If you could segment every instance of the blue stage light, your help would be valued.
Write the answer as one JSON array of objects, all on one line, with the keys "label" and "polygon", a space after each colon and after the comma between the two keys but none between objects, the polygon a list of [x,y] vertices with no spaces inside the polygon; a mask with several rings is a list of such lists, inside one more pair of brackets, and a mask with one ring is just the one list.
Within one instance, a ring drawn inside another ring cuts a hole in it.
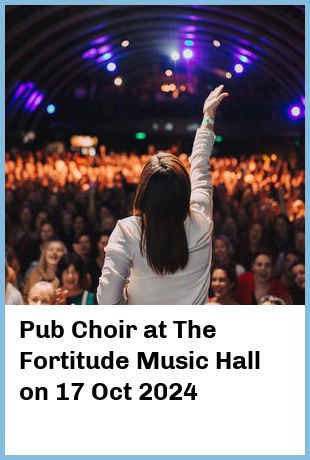
[{"label": "blue stage light", "polygon": [[52,114],[54,113],[56,109],[55,105],[51,104],[49,104],[46,109],[47,113]]},{"label": "blue stage light", "polygon": [[194,42],[191,40],[185,40],[184,44],[186,45],[184,46],[189,46],[190,47],[194,46]]},{"label": "blue stage light", "polygon": [[111,63],[108,63],[106,67],[108,71],[113,72],[116,70],[116,64],[113,62],[109,62]]},{"label": "blue stage light", "polygon": [[112,56],[112,54],[108,52],[108,53],[103,54],[102,59],[103,60],[107,60],[111,58]]},{"label": "blue stage light", "polygon": [[244,70],[243,66],[240,64],[236,64],[234,67],[234,71],[239,74],[241,74]]},{"label": "blue stage light", "polygon": [[184,58],[187,59],[191,59],[193,56],[193,51],[190,49],[187,48],[183,50],[183,54],[182,52]]},{"label": "blue stage light", "polygon": [[243,63],[248,63],[249,61],[249,60],[246,56],[242,55],[239,56],[240,61],[245,62]]},{"label": "blue stage light", "polygon": [[297,105],[296,105],[289,107],[289,114],[291,118],[296,119],[300,117],[301,117],[302,114],[301,107]]}]

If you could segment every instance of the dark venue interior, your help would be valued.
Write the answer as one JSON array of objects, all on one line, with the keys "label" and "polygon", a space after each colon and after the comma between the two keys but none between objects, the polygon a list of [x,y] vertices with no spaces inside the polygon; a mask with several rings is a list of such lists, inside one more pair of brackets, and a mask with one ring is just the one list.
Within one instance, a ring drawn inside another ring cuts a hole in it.
[{"label": "dark venue interior", "polygon": [[[217,293],[213,273],[223,271],[214,264],[229,265],[238,277],[252,272],[258,250],[270,258],[272,269],[269,275],[270,283],[283,284],[269,294],[281,298],[285,303],[304,304],[305,131],[305,6],[194,6],[120,6],[56,6],[6,6],[6,248],[7,282],[22,294],[24,303],[28,303],[33,280],[52,282],[57,292],[57,303],[76,303],[74,294],[63,301],[59,292],[63,284],[56,265],[46,261],[49,243],[58,241],[59,259],[65,252],[77,254],[85,263],[79,274],[79,289],[93,294],[88,303],[96,303],[95,293],[105,256],[104,248],[118,219],[131,215],[134,196],[142,168],[150,156],[161,150],[177,155],[189,171],[189,157],[195,133],[201,122],[203,102],[211,90],[223,83],[229,96],[218,112],[215,129],[216,139],[210,164],[214,193],[213,262],[209,298],[220,304],[233,299],[238,303],[258,303],[254,296],[245,302],[241,282],[228,293]],[[56,295],[52,294],[44,303],[55,303]]]}]

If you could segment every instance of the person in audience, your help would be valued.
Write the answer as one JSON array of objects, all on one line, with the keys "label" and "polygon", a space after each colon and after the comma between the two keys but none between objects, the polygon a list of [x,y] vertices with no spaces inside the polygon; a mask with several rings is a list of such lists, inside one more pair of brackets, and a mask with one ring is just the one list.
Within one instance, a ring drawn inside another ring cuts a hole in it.
[{"label": "person in audience", "polygon": [[234,267],[227,265],[219,264],[213,266],[211,272],[211,289],[214,297],[210,298],[210,303],[214,303],[226,305],[234,305],[238,303],[235,300],[232,295],[233,290],[236,288],[237,283],[237,279]]},{"label": "person in audience", "polygon": [[93,245],[91,236],[88,234],[81,234],[78,238],[76,243],[73,244],[73,248],[75,253],[81,256],[84,261],[86,270],[90,276],[91,280],[89,288],[91,292],[95,292],[97,288],[99,279],[101,272],[96,262],[95,249]]},{"label": "person in audience", "polygon": [[292,264],[290,268],[291,275],[293,279],[293,284],[291,287],[291,293],[294,304],[303,305],[305,304],[305,265],[303,261],[299,260],[295,260]]},{"label": "person in audience", "polygon": [[23,291],[23,297],[25,302],[27,302],[29,295],[30,290],[34,284],[40,281],[46,281],[51,282],[55,289],[59,286],[59,281],[56,274],[58,263],[60,259],[67,251],[66,247],[61,241],[57,240],[52,240],[47,242],[46,242],[42,248],[41,254],[38,266],[31,272],[26,281]]},{"label": "person in audience", "polygon": [[295,232],[294,241],[294,246],[299,256],[299,258],[303,259],[305,255],[305,231],[303,230],[298,230]]},{"label": "person in audience", "polygon": [[28,298],[28,305],[54,305],[56,301],[56,291],[54,286],[52,283],[44,281],[40,281],[35,283],[30,290]]},{"label": "person in audience", "polygon": [[266,295],[273,295],[284,300],[285,303],[291,303],[290,295],[285,285],[279,280],[272,277],[273,261],[271,253],[262,249],[257,252],[252,265],[252,271],[239,276],[238,279],[238,284],[233,297],[241,304],[251,305],[252,304],[257,304],[262,297]]},{"label": "person in audience", "polygon": [[280,214],[275,217],[274,222],[274,230],[271,235],[272,241],[272,247],[275,254],[276,255],[288,248],[292,246],[293,240],[292,242],[291,227],[290,222],[287,216],[283,214]]},{"label": "person in audience", "polygon": [[105,249],[109,241],[109,240],[111,233],[110,231],[106,231],[98,234],[96,239],[97,251],[96,263],[101,273],[104,264],[105,256]]},{"label": "person in audience", "polygon": [[217,264],[232,265],[234,266],[236,273],[236,277],[244,273],[245,273],[245,268],[241,265],[236,263],[233,259],[233,252],[234,254],[233,248],[230,242],[229,238],[223,235],[219,235],[214,238],[213,247],[213,263]]},{"label": "person in audience", "polygon": [[7,264],[7,262],[5,262],[5,304],[8,305],[23,305],[23,300],[22,296],[20,292],[9,280],[9,268]]},{"label": "person in audience", "polygon": [[244,266],[247,271],[250,271],[252,266],[254,256],[259,248],[266,247],[265,243],[264,230],[264,226],[258,221],[253,221],[250,225],[246,236],[240,246],[238,256],[238,261]]},{"label": "person in audience", "polygon": [[259,302],[259,305],[285,305],[285,302],[281,299],[277,297],[270,295],[266,295],[261,298]]},{"label": "person in audience", "polygon": [[293,248],[288,248],[282,253],[280,253],[278,260],[279,261],[281,265],[281,263],[283,259],[282,272],[282,273],[280,277],[281,282],[286,285],[289,290],[292,285],[293,285],[293,281],[292,277],[291,270],[290,270],[293,263],[294,262],[299,259],[299,257],[297,251]]},{"label": "person in audience", "polygon": [[[73,253],[68,253],[61,257],[58,266],[57,275],[60,282],[62,292],[65,294],[66,299],[65,304],[70,305],[95,305],[95,294],[84,289],[86,278],[86,272],[85,263],[80,255]],[[57,292],[58,296],[61,297],[61,292]]]}]

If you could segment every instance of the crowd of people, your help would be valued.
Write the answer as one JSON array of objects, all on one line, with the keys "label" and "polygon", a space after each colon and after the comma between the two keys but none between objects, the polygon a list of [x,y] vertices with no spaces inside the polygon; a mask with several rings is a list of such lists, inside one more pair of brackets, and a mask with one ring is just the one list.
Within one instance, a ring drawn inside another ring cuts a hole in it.
[{"label": "crowd of people", "polygon": [[[92,156],[69,152],[48,154],[44,152],[6,152],[5,173],[6,185],[6,304],[96,304],[95,294],[105,255],[104,249],[117,220],[131,215],[136,188],[143,166],[157,150],[151,145],[145,155],[123,152],[119,154],[112,152],[107,156],[105,146],[100,146],[99,155]],[[209,302],[221,304],[262,304],[267,303],[303,304],[305,297],[305,170],[272,154],[239,158],[211,158],[210,166],[214,193],[214,210],[213,253]],[[188,172],[190,167],[187,153],[182,153],[178,155]]]}]

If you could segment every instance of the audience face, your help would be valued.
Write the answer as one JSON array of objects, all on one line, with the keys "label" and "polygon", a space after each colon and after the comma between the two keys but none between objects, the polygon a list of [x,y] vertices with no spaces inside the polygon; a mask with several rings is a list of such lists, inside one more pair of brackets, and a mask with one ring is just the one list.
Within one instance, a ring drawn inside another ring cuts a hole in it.
[{"label": "audience face", "polygon": [[107,245],[109,240],[109,236],[107,235],[102,235],[97,243],[98,250],[100,255],[105,255],[105,251],[104,250]]},{"label": "audience face", "polygon": [[280,216],[278,216],[275,221],[275,231],[276,233],[278,238],[283,239],[287,238],[287,237],[289,233],[289,227],[287,222],[286,219]]},{"label": "audience face", "polygon": [[302,289],[305,289],[305,265],[301,263],[301,264],[296,265],[291,269],[292,276],[297,286],[298,286]]},{"label": "audience face", "polygon": [[31,225],[32,221],[32,216],[33,218],[30,208],[26,207],[25,206],[22,210],[20,217],[21,221],[23,225]]},{"label": "audience face", "polygon": [[227,247],[224,241],[220,239],[216,239],[214,243],[214,257],[217,263],[224,263],[227,261],[228,257],[228,252]]},{"label": "audience face", "polygon": [[256,257],[254,261],[252,270],[254,275],[254,279],[258,282],[262,283],[266,283],[270,282],[272,271],[272,261],[271,259],[268,255],[262,254]]},{"label": "audience face", "polygon": [[230,296],[232,286],[230,281],[225,271],[226,270],[219,269],[219,268],[214,270],[212,275],[211,286],[215,296],[218,300]]},{"label": "audience face", "polygon": [[45,259],[47,264],[51,266],[57,266],[58,263],[60,259],[65,253],[65,249],[64,245],[60,242],[54,241],[55,242],[50,242],[46,250]]},{"label": "audience face", "polygon": [[301,231],[297,231],[295,235],[295,248],[300,254],[304,254],[305,250],[305,232]]},{"label": "audience face", "polygon": [[89,236],[87,235],[83,235],[79,237],[78,242],[80,246],[81,254],[84,258],[85,257],[89,256],[91,248],[91,241]]},{"label": "audience face", "polygon": [[80,275],[78,271],[76,269],[72,263],[69,267],[62,272],[62,284],[63,288],[68,290],[69,292],[75,290],[79,288],[80,279]]},{"label": "audience face", "polygon": [[46,211],[40,211],[37,216],[36,218],[35,225],[37,230],[39,230],[41,226],[41,223],[48,219],[48,215]]},{"label": "audience face", "polygon": [[41,241],[45,242],[49,240],[53,237],[54,233],[54,229],[51,223],[44,223],[41,227],[40,231],[40,235]]},{"label": "audience face", "polygon": [[249,240],[251,244],[256,245],[262,240],[263,232],[263,228],[261,224],[257,223],[256,223],[252,225],[252,226],[249,233]]},{"label": "audience face", "polygon": [[290,273],[290,268],[293,262],[298,259],[297,255],[292,253],[287,253],[284,259],[284,269],[285,273],[289,275]]},{"label": "audience face", "polygon": [[74,220],[73,227],[76,234],[81,234],[85,229],[85,222],[83,217],[81,216],[77,216]]},{"label": "audience face", "polygon": [[[46,286],[41,283],[36,283],[32,288],[29,293],[28,302],[29,305],[53,305],[55,302],[55,293],[52,286]],[[48,283],[43,283],[45,284],[50,284]]]},{"label": "audience face", "polygon": [[73,221],[72,216],[70,213],[65,212],[63,215],[62,222],[63,228],[66,230],[70,230],[72,226]]}]

